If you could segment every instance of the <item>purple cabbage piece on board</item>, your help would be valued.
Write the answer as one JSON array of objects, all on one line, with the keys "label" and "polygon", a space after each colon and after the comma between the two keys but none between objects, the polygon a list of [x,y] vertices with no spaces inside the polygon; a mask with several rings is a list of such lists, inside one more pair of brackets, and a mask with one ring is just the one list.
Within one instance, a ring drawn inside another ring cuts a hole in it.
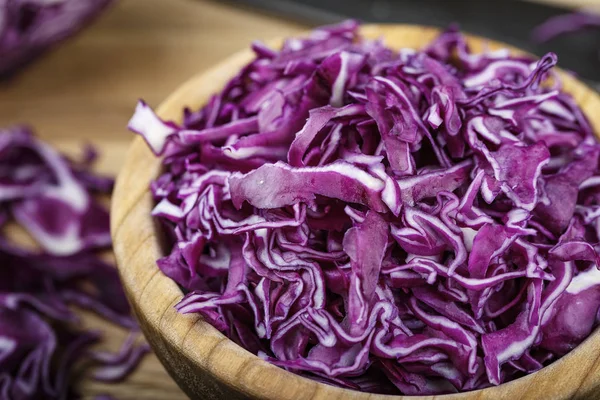
[{"label": "purple cabbage piece on board", "polygon": [[0,7],[0,77],[6,77],[16,72],[18,68],[33,60],[50,48],[78,32],[87,25],[105,8],[112,3],[112,0],[11,0],[4,1]]}]

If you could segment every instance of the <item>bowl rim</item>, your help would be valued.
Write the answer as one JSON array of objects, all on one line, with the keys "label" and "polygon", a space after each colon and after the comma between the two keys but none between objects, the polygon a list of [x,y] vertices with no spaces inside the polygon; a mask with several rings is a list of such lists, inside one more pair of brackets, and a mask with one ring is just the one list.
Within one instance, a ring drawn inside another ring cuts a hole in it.
[{"label": "bowl rim", "polygon": [[[116,183],[111,206],[111,230],[118,267],[125,291],[136,315],[176,348],[180,349],[182,355],[198,369],[205,371],[215,379],[252,398],[280,400],[349,398],[365,400],[404,399],[454,400],[459,399],[538,398],[539,393],[551,393],[558,399],[587,393],[596,386],[595,375],[600,382],[600,333],[597,329],[582,343],[562,358],[539,371],[501,385],[469,392],[436,396],[408,396],[371,394],[332,386],[302,377],[266,362],[233,342],[197,315],[181,315],[173,307],[184,296],[179,287],[169,278],[161,273],[155,261],[163,255],[154,222],[150,215],[154,200],[149,190],[150,181],[157,177],[160,170],[160,159],[153,155],[139,135],[133,140]],[[163,119],[179,121],[184,107],[198,108],[246,63],[252,59],[253,54],[249,48],[229,57],[208,70],[202,72],[186,82],[176,90],[158,107],[157,112]],[[361,34],[368,38],[381,38],[392,48],[408,47],[419,48],[431,41],[441,30],[437,28],[412,25],[362,25]],[[571,94],[584,111],[596,134],[600,133],[600,111],[600,95],[564,71],[559,71],[565,91]],[[506,44],[466,34],[469,46],[476,52],[506,48],[517,55],[524,52]],[[280,38],[269,43],[276,46],[283,42]]]}]

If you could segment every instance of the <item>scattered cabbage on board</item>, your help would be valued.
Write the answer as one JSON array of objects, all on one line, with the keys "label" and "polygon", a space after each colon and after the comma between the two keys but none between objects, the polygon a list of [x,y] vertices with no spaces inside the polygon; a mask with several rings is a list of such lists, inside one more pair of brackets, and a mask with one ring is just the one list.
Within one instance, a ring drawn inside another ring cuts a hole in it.
[{"label": "scattered cabbage on board", "polygon": [[[94,379],[107,382],[120,381],[130,372],[149,349],[146,344],[135,345],[138,328],[132,317],[115,267],[104,260],[100,251],[110,248],[109,220],[107,211],[95,195],[108,195],[112,190],[114,180],[91,173],[90,168],[97,155],[92,148],[87,148],[82,160],[69,159],[35,137],[27,127],[0,130],[0,255],[0,399],[70,399],[79,398],[72,374],[90,363],[96,366],[92,374]],[[132,332],[117,354],[90,348],[102,339],[102,333],[83,328],[76,309],[88,310]],[[38,250],[15,239],[26,233],[38,243]]]}]

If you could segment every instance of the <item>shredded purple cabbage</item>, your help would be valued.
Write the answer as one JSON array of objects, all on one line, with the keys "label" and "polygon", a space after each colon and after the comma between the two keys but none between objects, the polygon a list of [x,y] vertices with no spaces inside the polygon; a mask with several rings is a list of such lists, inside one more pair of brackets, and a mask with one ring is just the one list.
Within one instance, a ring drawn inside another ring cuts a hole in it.
[{"label": "shredded purple cabbage", "polygon": [[[115,268],[103,260],[100,251],[110,248],[108,212],[94,196],[111,194],[113,179],[91,174],[90,168],[96,154],[89,148],[83,161],[70,160],[34,137],[28,128],[18,127],[0,131],[0,220],[3,230],[0,242],[0,399],[53,399],[78,398],[70,375],[75,365],[84,359],[98,366],[94,378],[105,381],[122,380],[148,350],[147,345],[134,345],[134,335],[138,328],[132,317]],[[78,326],[79,318],[74,308],[91,311],[133,332],[117,355],[91,350],[91,346],[102,339],[101,332],[85,330]],[[36,240],[42,250],[35,250],[11,240],[15,226],[19,226]]]},{"label": "shredded purple cabbage", "polygon": [[108,5],[113,1],[111,0],[4,0],[0,4],[0,78],[14,73],[20,67],[34,59],[49,48],[76,33],[84,27]]},{"label": "shredded purple cabbage", "polygon": [[559,15],[548,19],[534,29],[532,33],[532,38],[538,42],[545,42],[566,34],[577,32],[586,29],[594,28],[596,29],[600,28],[600,16],[595,14],[581,11]]},{"label": "shredded purple cabbage", "polygon": [[[597,268],[600,231],[600,147],[588,120],[551,71],[558,59],[551,53],[537,61],[502,50],[472,54],[463,36],[453,29],[443,33],[425,48],[392,50],[379,41],[361,39],[356,22],[317,29],[309,38],[288,39],[278,51],[254,43],[255,58],[200,110],[184,110],[183,123],[164,122],[142,101],[129,124],[162,159],[164,171],[151,187],[157,203],[153,213],[171,238],[172,252],[157,261],[161,270],[185,289],[185,296],[176,308],[183,313],[197,313],[238,344],[274,364],[322,382],[368,392],[420,395],[461,392],[497,385],[541,369],[578,345],[596,327],[600,305],[600,272]],[[542,84],[552,74],[554,84]]]}]

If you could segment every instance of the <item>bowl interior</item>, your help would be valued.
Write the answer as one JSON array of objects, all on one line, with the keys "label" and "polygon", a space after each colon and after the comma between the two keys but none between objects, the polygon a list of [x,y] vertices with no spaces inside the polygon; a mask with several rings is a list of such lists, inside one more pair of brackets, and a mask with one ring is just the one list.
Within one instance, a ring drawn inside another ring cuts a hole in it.
[{"label": "bowl interior", "polygon": [[[118,178],[113,198],[111,217],[111,226],[114,248],[126,293],[145,333],[154,350],[178,383],[192,396],[231,395],[231,398],[255,398],[279,400],[318,399],[399,399],[404,397],[367,394],[334,387],[303,378],[267,363],[235,344],[198,316],[178,314],[173,306],[182,298],[182,292],[176,284],[161,273],[156,265],[156,260],[164,255],[160,245],[159,236],[150,214],[154,202],[148,189],[151,181],[158,176],[161,161],[153,155],[140,137],[136,137],[128,152],[125,164]],[[546,398],[551,392],[554,398],[568,398],[579,395],[584,396],[595,389],[600,379],[600,334],[596,331],[578,347],[563,358],[538,372],[502,385],[478,391],[435,397],[436,399],[531,399]],[[163,119],[179,121],[184,107],[199,108],[253,57],[251,50],[244,50],[190,80],[173,93],[157,110]],[[383,38],[388,46],[396,48],[405,47],[420,48],[428,43],[440,32],[436,29],[418,26],[396,25],[370,25],[362,28],[363,36],[370,38]],[[600,96],[567,73],[561,73],[565,90],[572,95],[585,112],[596,132],[600,132]],[[508,48],[515,52],[521,52],[509,46],[470,36],[467,42],[476,53],[484,49]],[[273,45],[278,46],[281,41],[273,41]]]}]

